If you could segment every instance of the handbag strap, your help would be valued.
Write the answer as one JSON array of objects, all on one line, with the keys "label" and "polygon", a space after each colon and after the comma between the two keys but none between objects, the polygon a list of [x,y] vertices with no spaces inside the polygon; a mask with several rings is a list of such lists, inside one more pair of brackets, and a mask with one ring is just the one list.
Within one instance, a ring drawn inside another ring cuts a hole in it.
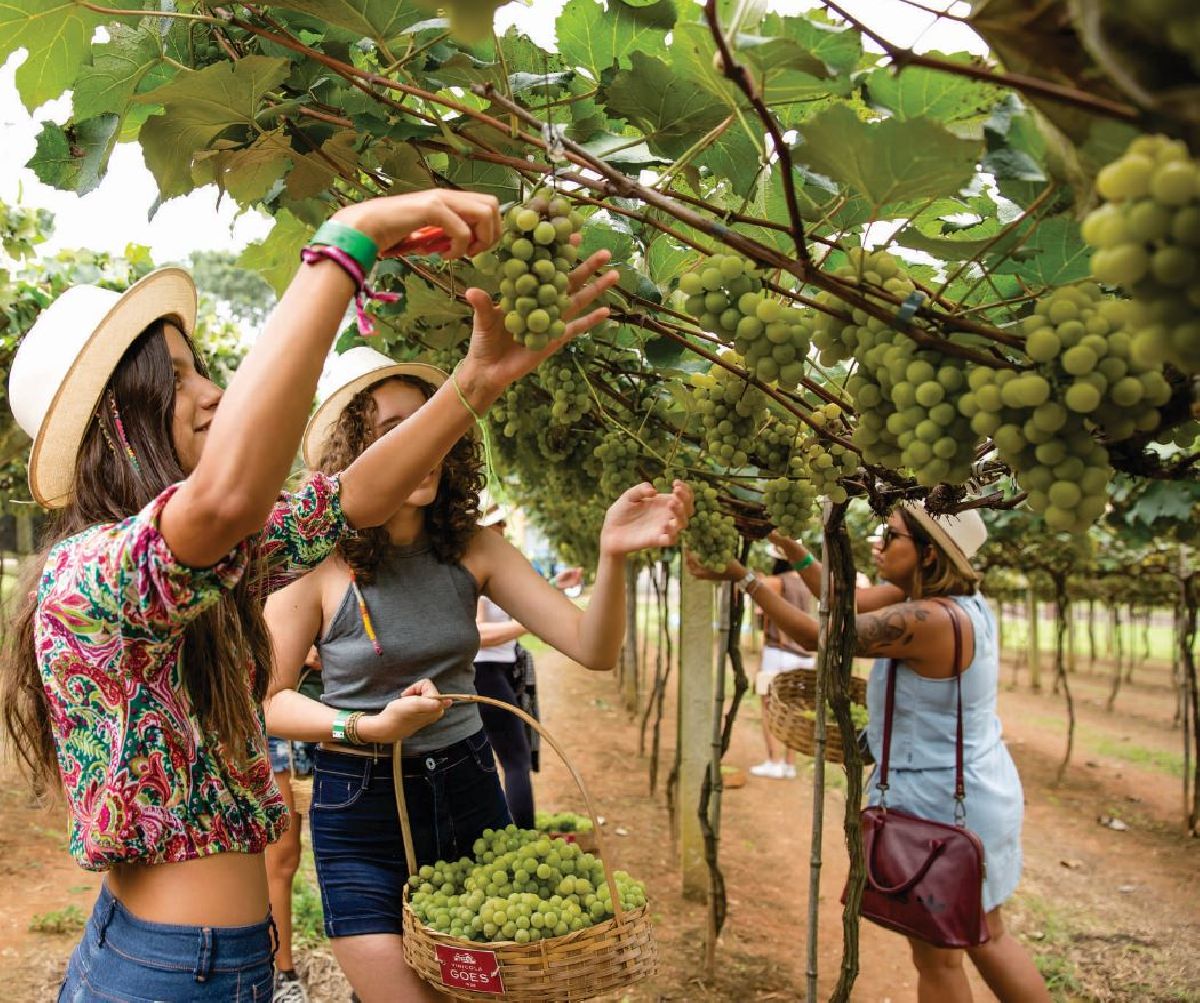
[{"label": "handbag strap", "polygon": [[[956,688],[956,737],[955,760],[955,822],[960,825],[965,824],[964,738],[963,714],[961,685],[962,633],[955,602],[943,597],[935,597],[933,601],[944,608],[951,621],[954,639],[953,669]],[[889,662],[883,731],[883,745],[880,763],[880,775],[876,785],[881,794],[881,803],[886,809],[886,792],[889,786],[888,779],[898,660],[892,658]]]}]

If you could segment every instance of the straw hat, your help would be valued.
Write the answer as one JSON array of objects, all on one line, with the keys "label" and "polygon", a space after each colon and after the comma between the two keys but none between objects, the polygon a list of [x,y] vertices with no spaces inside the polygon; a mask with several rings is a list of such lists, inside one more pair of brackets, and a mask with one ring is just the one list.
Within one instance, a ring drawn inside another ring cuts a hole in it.
[{"label": "straw hat", "polygon": [[987,539],[987,528],[977,510],[971,509],[955,514],[934,516],[927,512],[923,504],[910,501],[902,504],[901,508],[915,519],[930,537],[949,557],[958,570],[971,580],[977,580],[979,575],[969,562]]},{"label": "straw hat", "polygon": [[439,388],[448,378],[446,373],[431,365],[420,363],[398,363],[375,349],[360,345],[334,357],[327,365],[317,389],[318,406],[305,431],[302,444],[303,458],[310,469],[317,467],[325,443],[344,409],[359,392],[387,378],[404,375],[412,375]]},{"label": "straw hat", "polygon": [[165,317],[173,320],[190,339],[195,326],[196,292],[190,275],[181,269],[172,267],[154,271],[122,293],[91,285],[74,285],[43,310],[20,344],[9,374],[10,407],[20,427],[34,440],[28,466],[32,496],[48,509],[65,506],[70,499],[78,451],[105,387],[125,351],[150,324]]}]

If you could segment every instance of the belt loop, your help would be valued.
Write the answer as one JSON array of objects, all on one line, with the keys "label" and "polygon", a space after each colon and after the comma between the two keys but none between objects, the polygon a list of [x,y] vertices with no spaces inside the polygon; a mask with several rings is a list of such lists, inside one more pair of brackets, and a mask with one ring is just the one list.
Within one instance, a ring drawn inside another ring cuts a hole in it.
[{"label": "belt loop", "polygon": [[194,972],[195,982],[205,982],[211,973],[213,958],[213,934],[212,927],[199,927],[199,948]]},{"label": "belt loop", "polygon": [[105,884],[103,890],[103,895],[107,897],[108,901],[98,920],[98,946],[103,946],[106,938],[106,932],[115,915],[118,901]]}]

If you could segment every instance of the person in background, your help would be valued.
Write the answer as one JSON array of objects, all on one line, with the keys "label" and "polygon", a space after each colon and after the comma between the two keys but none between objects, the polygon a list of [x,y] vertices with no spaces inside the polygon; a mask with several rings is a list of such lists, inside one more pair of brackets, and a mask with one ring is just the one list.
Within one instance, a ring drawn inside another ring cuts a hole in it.
[{"label": "person in background", "polygon": [[[762,726],[767,755],[766,761],[751,767],[749,772],[755,776],[777,779],[793,779],[796,775],[793,750],[781,746],[768,729],[768,717],[770,705],[770,685],[775,676],[784,671],[812,667],[814,663],[812,655],[805,647],[780,630],[776,623],[764,613],[764,639],[760,666],[755,678],[755,690],[762,702]],[[781,549],[772,547],[774,561],[771,574],[763,579],[763,586],[803,612],[812,612],[813,597],[800,575],[783,556]]]},{"label": "person in background", "polygon": [[[519,643],[519,638],[528,632],[524,626],[512,618],[488,596],[480,594],[476,622],[480,635],[480,649],[475,660],[475,685],[478,693],[520,708],[536,717],[536,686],[532,656]],[[531,775],[536,769],[536,734],[519,718],[501,709],[486,704],[479,707],[484,729],[503,770],[505,796],[515,824],[522,828],[535,828],[535,811]],[[507,528],[507,511],[500,505],[485,500],[481,504],[482,514],[478,525],[504,536]],[[574,567],[558,570],[551,582],[562,591],[581,585],[583,569]]]},{"label": "person in background", "polygon": [[[273,1003],[308,1003],[307,993],[295,969],[293,954],[292,897],[293,882],[301,861],[301,832],[303,816],[296,811],[292,778],[311,775],[313,754],[317,743],[294,742],[268,735],[268,753],[275,780],[291,815],[292,822],[279,840],[267,847],[265,855],[271,911],[277,927],[278,942]],[[315,698],[320,696],[320,656],[313,646],[308,653],[299,686],[300,691]]]}]

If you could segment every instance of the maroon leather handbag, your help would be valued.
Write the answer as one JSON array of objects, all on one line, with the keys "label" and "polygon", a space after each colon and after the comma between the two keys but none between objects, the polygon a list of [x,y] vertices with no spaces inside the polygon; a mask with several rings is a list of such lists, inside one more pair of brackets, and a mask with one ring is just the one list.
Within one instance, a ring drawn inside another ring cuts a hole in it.
[{"label": "maroon leather handbag", "polygon": [[[954,628],[954,669],[957,694],[955,825],[934,821],[886,806],[890,747],[898,662],[892,660],[889,665],[882,752],[877,787],[881,793],[880,804],[863,810],[860,821],[866,866],[866,882],[859,915],[874,923],[941,948],[968,948],[987,942],[989,935],[981,898],[985,873],[984,847],[978,836],[965,827],[961,666],[962,646],[961,627],[955,609],[946,609]],[[940,605],[954,606],[950,600]]]}]

